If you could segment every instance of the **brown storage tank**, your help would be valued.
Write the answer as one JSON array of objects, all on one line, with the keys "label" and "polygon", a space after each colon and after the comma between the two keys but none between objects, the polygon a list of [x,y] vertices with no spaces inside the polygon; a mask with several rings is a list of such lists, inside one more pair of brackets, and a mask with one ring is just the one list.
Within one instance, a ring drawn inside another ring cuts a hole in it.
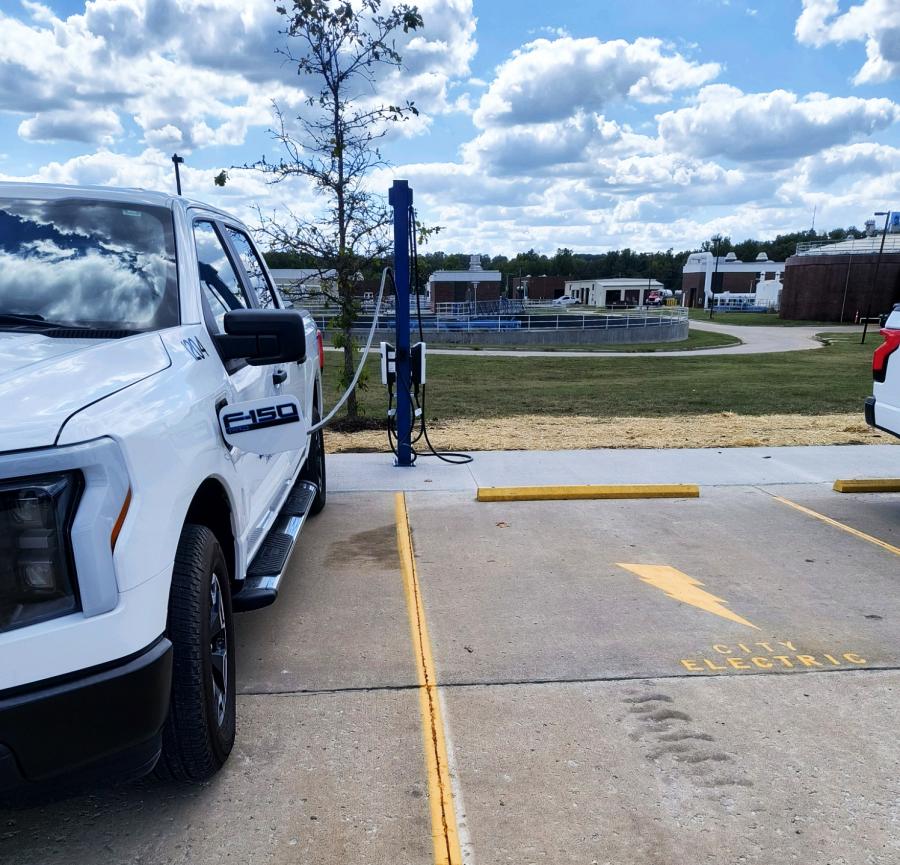
[{"label": "brown storage tank", "polygon": [[888,234],[878,270],[877,285],[873,285],[882,235],[819,245],[801,244],[796,254],[786,260],[779,316],[786,319],[843,322],[852,322],[865,314],[871,299],[871,315],[876,316],[890,311],[895,303],[900,303],[900,234]]}]

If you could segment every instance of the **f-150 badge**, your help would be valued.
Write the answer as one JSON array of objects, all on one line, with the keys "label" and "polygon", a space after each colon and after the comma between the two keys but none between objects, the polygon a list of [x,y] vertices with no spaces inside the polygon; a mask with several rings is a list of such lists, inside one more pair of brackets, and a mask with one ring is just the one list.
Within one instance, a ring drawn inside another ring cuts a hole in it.
[{"label": "f-150 badge", "polygon": [[258,399],[236,404],[226,404],[220,408],[218,417],[223,436],[228,444],[243,451],[261,454],[270,454],[303,449],[306,445],[308,425],[296,396],[287,394]]}]

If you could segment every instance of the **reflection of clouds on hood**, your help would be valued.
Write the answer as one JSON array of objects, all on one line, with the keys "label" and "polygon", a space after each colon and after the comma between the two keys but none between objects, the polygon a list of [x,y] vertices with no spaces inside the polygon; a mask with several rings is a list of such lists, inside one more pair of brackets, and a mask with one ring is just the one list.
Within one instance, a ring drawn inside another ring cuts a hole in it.
[{"label": "reflection of clouds on hood", "polygon": [[137,274],[126,260],[90,252],[76,258],[23,258],[0,251],[0,305],[5,312],[36,313],[50,320],[69,322],[87,321],[129,323],[139,326],[145,325],[155,316],[170,264],[163,255],[141,255],[141,272]]}]

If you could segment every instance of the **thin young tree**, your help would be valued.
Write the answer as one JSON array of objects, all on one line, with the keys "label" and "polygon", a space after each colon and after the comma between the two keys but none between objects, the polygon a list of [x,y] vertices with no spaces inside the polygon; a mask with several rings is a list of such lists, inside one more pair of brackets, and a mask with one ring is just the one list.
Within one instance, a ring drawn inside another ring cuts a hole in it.
[{"label": "thin young tree", "polygon": [[[382,0],[355,0],[351,3],[332,0],[293,0],[293,4],[275,6],[285,20],[286,46],[279,51],[295,65],[303,87],[308,92],[303,111],[290,123],[275,104],[276,127],[272,132],[282,151],[277,162],[264,158],[253,165],[275,183],[294,178],[307,179],[323,200],[322,216],[313,223],[288,213],[287,217],[261,217],[261,231],[273,250],[294,252],[317,263],[319,278],[328,298],[336,304],[334,345],[343,349],[341,387],[351,384],[356,360],[352,328],[360,309],[353,290],[360,277],[389,255],[391,249],[390,214],[385,199],[368,188],[367,180],[375,169],[386,165],[378,145],[392,125],[419,113],[410,100],[401,105],[384,104],[376,97],[378,73],[403,64],[394,37],[420,29],[424,24],[417,7],[401,3],[386,9]],[[359,418],[357,394],[352,393],[347,402],[347,418]]]}]

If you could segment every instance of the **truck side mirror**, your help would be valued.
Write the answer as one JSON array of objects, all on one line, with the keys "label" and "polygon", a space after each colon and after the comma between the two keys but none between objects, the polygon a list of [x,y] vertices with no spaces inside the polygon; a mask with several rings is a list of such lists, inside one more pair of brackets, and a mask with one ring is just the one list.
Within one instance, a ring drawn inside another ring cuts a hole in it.
[{"label": "truck side mirror", "polygon": [[283,309],[271,310],[249,309],[238,309],[227,312],[224,317],[224,334],[215,335],[214,341],[223,360],[244,359],[251,365],[263,365],[295,361],[302,364],[306,358],[306,341],[304,319],[300,311]]}]

